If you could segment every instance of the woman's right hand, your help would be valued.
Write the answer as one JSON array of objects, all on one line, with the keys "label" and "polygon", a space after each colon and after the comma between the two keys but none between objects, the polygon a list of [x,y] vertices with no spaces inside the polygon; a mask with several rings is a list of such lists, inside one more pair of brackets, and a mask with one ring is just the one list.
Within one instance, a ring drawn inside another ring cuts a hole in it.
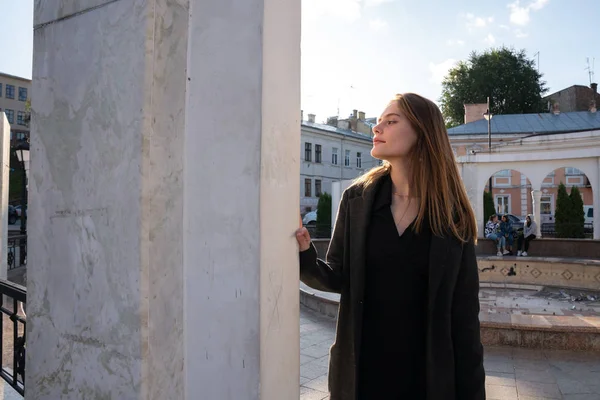
[{"label": "woman's right hand", "polygon": [[311,242],[311,238],[309,233],[307,229],[304,227],[300,227],[296,232],[296,237],[299,247],[299,251],[302,252],[308,250],[310,247]]}]

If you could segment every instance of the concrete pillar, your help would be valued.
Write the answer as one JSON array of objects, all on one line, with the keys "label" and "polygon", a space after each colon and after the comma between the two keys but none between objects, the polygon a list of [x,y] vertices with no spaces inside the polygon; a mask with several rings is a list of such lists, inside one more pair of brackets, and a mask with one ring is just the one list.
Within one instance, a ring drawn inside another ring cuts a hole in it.
[{"label": "concrete pillar", "polygon": [[479,182],[477,163],[467,162],[462,162],[457,165],[470,202],[476,217],[478,233],[478,237],[484,237],[484,228],[486,221],[484,221],[484,210],[483,195],[484,189]]},{"label": "concrete pillar", "polygon": [[532,190],[531,194],[532,196],[533,213],[537,228],[536,237],[541,239],[541,202],[542,190]]},{"label": "concrete pillar", "polygon": [[10,160],[10,125],[3,111],[0,111],[0,199],[0,279],[7,279],[7,262],[8,250],[7,246],[8,232],[8,208],[9,186]]},{"label": "concrete pillar", "polygon": [[33,112],[29,221],[27,399],[257,399],[297,399],[299,395],[299,321],[297,247],[293,233],[298,225],[300,120],[300,0],[257,0],[226,2],[219,0],[92,1],[80,2],[64,1],[36,2],[34,35]]},{"label": "concrete pillar", "polygon": [[597,181],[595,185],[592,185],[593,195],[594,212],[593,227],[593,239],[600,240],[600,156],[597,159]]}]

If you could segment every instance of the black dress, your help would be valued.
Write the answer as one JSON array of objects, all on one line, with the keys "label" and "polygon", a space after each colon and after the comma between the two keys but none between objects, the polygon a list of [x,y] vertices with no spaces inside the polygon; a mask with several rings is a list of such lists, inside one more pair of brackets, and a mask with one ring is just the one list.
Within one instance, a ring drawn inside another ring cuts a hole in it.
[{"label": "black dress", "polygon": [[362,336],[358,376],[359,399],[425,399],[426,383],[426,330],[428,269],[431,234],[428,222],[424,224],[419,235],[414,230],[414,221],[399,237],[390,207],[392,192],[391,178],[387,176],[383,181],[374,200],[371,221],[368,228],[366,248],[367,252],[365,280],[365,293]]}]

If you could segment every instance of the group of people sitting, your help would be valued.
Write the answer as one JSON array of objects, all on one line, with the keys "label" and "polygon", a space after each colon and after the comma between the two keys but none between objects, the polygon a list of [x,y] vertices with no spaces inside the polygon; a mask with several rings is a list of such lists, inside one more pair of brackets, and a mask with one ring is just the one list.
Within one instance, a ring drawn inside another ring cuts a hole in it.
[{"label": "group of people sitting", "polygon": [[[513,226],[508,216],[504,214],[501,218],[501,223],[498,219],[498,215],[492,214],[485,226],[485,237],[496,242],[498,256],[509,255],[513,255],[513,245],[514,239],[513,230]],[[537,227],[535,222],[532,219],[531,215],[527,215],[523,230],[523,234],[520,233],[517,240],[517,256],[527,256],[530,242],[536,238]]]}]

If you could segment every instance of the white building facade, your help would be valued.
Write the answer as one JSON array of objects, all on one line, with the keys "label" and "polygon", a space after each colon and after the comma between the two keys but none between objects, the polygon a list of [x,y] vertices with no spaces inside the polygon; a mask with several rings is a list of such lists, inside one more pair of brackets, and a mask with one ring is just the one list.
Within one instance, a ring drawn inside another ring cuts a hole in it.
[{"label": "white building facade", "polygon": [[351,180],[358,177],[375,166],[379,165],[379,160],[373,158],[370,153],[372,146],[372,139],[367,135],[323,124],[302,121],[300,156],[301,163],[300,172],[300,209],[302,215],[311,211],[316,210],[319,198],[322,193],[332,193],[332,183],[344,180]]}]

